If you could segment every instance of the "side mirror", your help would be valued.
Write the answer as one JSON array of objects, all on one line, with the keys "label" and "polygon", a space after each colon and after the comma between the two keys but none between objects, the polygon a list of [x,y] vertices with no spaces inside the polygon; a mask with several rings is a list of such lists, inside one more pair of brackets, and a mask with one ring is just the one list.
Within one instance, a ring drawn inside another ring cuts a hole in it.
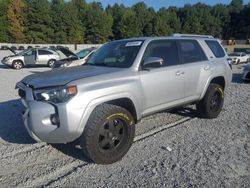
[{"label": "side mirror", "polygon": [[146,70],[150,69],[151,68],[157,68],[162,66],[163,64],[163,59],[158,57],[150,57],[144,60],[142,68]]}]

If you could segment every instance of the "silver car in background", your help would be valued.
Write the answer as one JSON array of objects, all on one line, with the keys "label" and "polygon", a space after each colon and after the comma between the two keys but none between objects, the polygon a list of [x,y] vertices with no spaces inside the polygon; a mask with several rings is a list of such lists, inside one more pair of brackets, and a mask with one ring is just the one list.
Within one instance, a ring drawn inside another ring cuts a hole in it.
[{"label": "silver car in background", "polygon": [[90,48],[84,49],[76,53],[74,53],[68,49],[66,48],[59,48],[59,50],[68,58],[60,59],[60,60],[55,62],[52,68],[57,68],[68,67],[79,66],[85,64],[87,61],[91,56],[97,49],[98,48],[92,47],[94,48]]},{"label": "silver car in background", "polygon": [[27,49],[19,53],[16,52],[10,48],[8,48],[9,50],[13,52],[14,55],[8,56],[2,59],[2,63],[11,67],[15,69],[20,69],[28,65],[44,65],[50,67],[52,67],[55,61],[59,60],[60,58],[60,54],[55,51],[50,49],[44,48],[37,48]]}]

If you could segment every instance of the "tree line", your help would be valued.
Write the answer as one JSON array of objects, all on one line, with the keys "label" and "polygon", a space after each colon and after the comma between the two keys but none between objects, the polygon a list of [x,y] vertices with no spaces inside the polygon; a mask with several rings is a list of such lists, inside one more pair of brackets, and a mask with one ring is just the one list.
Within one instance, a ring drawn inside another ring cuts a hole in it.
[{"label": "tree line", "polygon": [[193,5],[187,4],[183,7],[179,8],[175,7],[161,8],[157,11],[142,2],[137,3],[130,7],[127,7],[122,4],[109,5],[104,9],[101,3],[95,2],[86,4],[85,0],[73,0],[65,2],[64,0],[0,0],[0,42],[29,43],[103,43],[110,40],[132,37],[153,36],[166,36],[175,33],[184,33],[207,34],[223,39],[227,39],[231,38],[242,39],[250,38],[250,4],[243,6],[243,0],[232,0],[229,5],[219,4],[212,6],[201,3],[198,3]]}]

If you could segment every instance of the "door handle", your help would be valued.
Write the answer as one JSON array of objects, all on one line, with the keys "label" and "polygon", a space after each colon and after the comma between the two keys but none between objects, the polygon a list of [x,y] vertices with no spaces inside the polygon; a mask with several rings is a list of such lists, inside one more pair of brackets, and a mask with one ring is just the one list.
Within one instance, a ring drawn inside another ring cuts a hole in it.
[{"label": "door handle", "polygon": [[208,65],[204,67],[204,70],[210,70],[210,66]]}]

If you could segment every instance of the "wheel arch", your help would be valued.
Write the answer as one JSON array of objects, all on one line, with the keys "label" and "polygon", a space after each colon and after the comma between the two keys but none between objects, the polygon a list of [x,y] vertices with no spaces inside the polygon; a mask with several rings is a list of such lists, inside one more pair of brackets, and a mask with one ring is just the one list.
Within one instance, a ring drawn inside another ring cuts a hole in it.
[{"label": "wheel arch", "polygon": [[119,94],[104,96],[99,98],[93,99],[93,100],[89,102],[82,116],[81,121],[78,128],[77,127],[78,136],[80,136],[84,130],[85,127],[90,116],[94,110],[96,108],[101,105],[105,103],[112,104],[123,107],[124,108],[130,112],[134,119],[135,123],[137,123],[140,118],[140,110],[138,104],[136,103],[135,102],[134,98],[128,94],[121,93]]},{"label": "wheel arch", "polygon": [[135,122],[137,123],[137,112],[135,106],[133,102],[130,98],[118,98],[120,99],[116,99],[109,101],[103,103],[111,104],[122,107],[123,108],[130,112],[133,117]]},{"label": "wheel arch", "polygon": [[20,61],[23,65],[24,67],[25,64],[23,60],[21,59],[14,59],[12,62],[12,66],[14,62]]},{"label": "wheel arch", "polygon": [[20,69],[24,67],[25,65],[24,61],[20,59],[16,59],[12,61],[11,63],[11,67],[14,69],[17,69],[15,68],[14,67],[14,63],[17,62],[21,62],[22,66]]},{"label": "wheel arch", "polygon": [[223,90],[225,89],[226,83],[224,76],[220,75],[216,75],[216,76],[211,77],[208,81],[205,88],[204,89],[201,96],[201,99],[204,97],[206,92],[208,88],[211,83],[217,84],[222,86]]},{"label": "wheel arch", "polygon": [[51,59],[48,59],[47,63],[48,65],[50,61],[53,60],[54,61],[58,61],[54,58],[49,58]]}]

